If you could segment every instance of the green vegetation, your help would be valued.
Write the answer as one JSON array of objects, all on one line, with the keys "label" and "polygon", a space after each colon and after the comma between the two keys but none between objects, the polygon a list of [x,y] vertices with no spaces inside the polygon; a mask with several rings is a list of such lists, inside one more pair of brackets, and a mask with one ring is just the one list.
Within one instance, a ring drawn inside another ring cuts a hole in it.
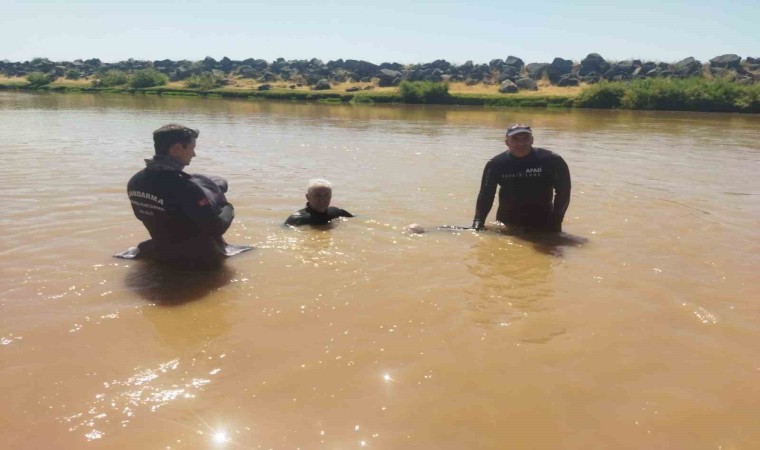
[{"label": "green vegetation", "polygon": [[129,77],[125,72],[117,70],[109,70],[104,73],[100,73],[96,80],[93,81],[93,87],[110,87],[124,85],[129,82]]},{"label": "green vegetation", "polygon": [[70,69],[65,72],[65,78],[71,80],[77,80],[81,78],[81,74],[79,70],[75,69]]},{"label": "green vegetation", "polygon": [[130,86],[133,88],[145,88],[165,85],[168,81],[168,76],[154,69],[142,69],[134,72],[129,81]]},{"label": "green vegetation", "polygon": [[596,84],[588,86],[581,91],[574,101],[574,106],[578,107],[587,108],[612,109],[620,107],[623,96],[625,93],[624,83],[617,82],[613,83],[607,81],[603,81]]},{"label": "green vegetation", "polygon": [[720,78],[713,79],[695,78],[680,79],[653,78],[635,80],[631,82],[605,82],[585,88],[574,100],[574,106],[584,108],[615,108],[645,110],[672,110],[728,112],[760,112],[760,84],[745,86]]},{"label": "green vegetation", "polygon": [[188,88],[195,89],[202,91],[208,91],[220,87],[224,84],[225,79],[212,73],[204,73],[199,75],[192,75],[187,79],[185,80],[185,84]]},{"label": "green vegetation", "polygon": [[449,87],[448,83],[440,83],[424,81],[402,81],[399,85],[399,93],[404,103],[427,103],[436,104],[449,103],[450,96],[448,91]]},{"label": "green vegetation", "polygon": [[53,81],[45,74],[41,72],[33,72],[28,74],[26,78],[29,83],[31,87],[38,88],[47,85]]},{"label": "green vegetation", "polygon": [[[225,98],[313,101],[328,103],[350,102],[356,104],[397,103],[445,104],[500,107],[579,108],[702,111],[760,113],[760,83],[747,85],[725,78],[701,78],[675,79],[661,78],[639,79],[628,82],[603,82],[583,87],[578,93],[547,90],[545,95],[534,93],[519,93],[506,96],[494,93],[450,93],[448,83],[418,82],[402,82],[397,90],[363,90],[358,92],[324,91],[278,88],[263,91],[225,87],[226,80],[217,73],[207,72],[192,76],[185,81],[186,87],[166,86],[167,76],[153,69],[146,69],[130,74],[114,69],[97,75],[91,86],[53,77],[41,72],[30,73],[24,81],[20,78],[0,82],[0,89],[25,89],[55,92],[97,92],[163,95],[220,97]],[[66,76],[69,80],[79,74],[66,72]]]}]

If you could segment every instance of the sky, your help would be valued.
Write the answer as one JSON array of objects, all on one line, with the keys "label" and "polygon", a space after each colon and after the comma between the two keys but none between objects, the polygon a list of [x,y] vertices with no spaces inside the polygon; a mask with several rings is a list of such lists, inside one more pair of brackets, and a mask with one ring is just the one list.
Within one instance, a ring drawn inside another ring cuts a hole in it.
[{"label": "sky", "polygon": [[453,63],[483,63],[513,55],[529,62],[550,62],[556,57],[579,61],[590,53],[598,53],[608,60],[640,59],[650,61],[676,62],[690,56],[704,62],[718,55],[730,53],[760,58],[760,0],[688,1],[679,0],[533,1],[486,0],[456,1],[377,0],[361,1],[328,0],[267,2],[218,0],[153,1],[69,0],[0,0],[0,60],[24,61],[43,56],[55,61],[96,58],[109,63],[133,58],[149,60],[172,59],[200,60],[208,56],[218,60],[225,56],[235,60],[253,58],[271,61],[278,59],[357,59],[373,62],[425,63],[441,58]]}]

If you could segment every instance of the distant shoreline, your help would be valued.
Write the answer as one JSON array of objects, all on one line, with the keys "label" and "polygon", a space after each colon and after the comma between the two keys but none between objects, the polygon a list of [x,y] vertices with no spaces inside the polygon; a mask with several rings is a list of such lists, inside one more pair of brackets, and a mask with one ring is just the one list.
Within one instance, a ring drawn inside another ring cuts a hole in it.
[{"label": "distant shoreline", "polygon": [[341,59],[325,63],[319,59],[266,61],[261,59],[232,60],[225,57],[218,61],[209,57],[199,61],[169,60],[144,61],[131,59],[114,63],[105,63],[97,59],[54,62],[44,57],[22,62],[0,61],[0,89],[12,89],[63,92],[97,92],[257,99],[368,103],[413,103],[518,107],[621,109],[759,113],[760,109],[760,59],[729,54],[717,56],[704,63],[691,57],[672,64],[642,60],[608,61],[598,54],[592,52],[578,62],[557,57],[550,63],[527,63],[515,56],[479,64],[468,61],[460,65],[441,60],[420,64],[383,63],[379,65],[360,60]]}]

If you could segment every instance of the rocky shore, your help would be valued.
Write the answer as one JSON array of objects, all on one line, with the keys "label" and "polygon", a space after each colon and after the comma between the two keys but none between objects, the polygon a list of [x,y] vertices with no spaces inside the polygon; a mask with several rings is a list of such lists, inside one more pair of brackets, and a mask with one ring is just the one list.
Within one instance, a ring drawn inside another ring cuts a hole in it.
[{"label": "rocky shore", "polygon": [[403,81],[462,82],[468,85],[498,85],[500,93],[511,93],[536,90],[538,81],[544,80],[555,86],[577,86],[581,84],[593,84],[603,80],[612,81],[627,81],[650,78],[675,78],[708,77],[725,78],[741,85],[751,85],[760,81],[760,58],[746,57],[730,54],[717,56],[704,63],[691,57],[672,63],[635,60],[609,61],[594,52],[578,62],[557,57],[551,62],[537,62],[525,64],[519,57],[509,56],[505,59],[494,59],[487,63],[475,64],[471,60],[457,66],[442,59],[423,64],[382,63],[378,65],[365,61],[348,59],[325,62],[315,58],[310,60],[287,60],[280,58],[271,62],[259,59],[232,60],[226,57],[219,60],[209,57],[201,61],[145,60],[134,60],[106,63],[97,58],[82,60],[53,62],[44,57],[22,62],[0,61],[0,73],[7,77],[25,77],[33,73],[45,74],[50,81],[60,78],[84,78],[96,80],[101,74],[115,70],[129,73],[146,69],[152,69],[165,75],[171,81],[183,81],[195,76],[211,76],[219,80],[234,77],[254,80],[259,83],[286,82],[316,90],[329,90],[333,84],[349,82],[372,82],[381,87],[397,86]]}]

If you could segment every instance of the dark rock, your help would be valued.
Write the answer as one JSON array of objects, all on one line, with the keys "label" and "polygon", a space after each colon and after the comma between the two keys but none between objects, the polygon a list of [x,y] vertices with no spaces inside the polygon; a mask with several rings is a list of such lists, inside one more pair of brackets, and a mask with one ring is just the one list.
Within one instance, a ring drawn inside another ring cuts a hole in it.
[{"label": "dark rock", "polygon": [[271,89],[271,85],[269,84],[263,84],[259,86],[258,86],[257,90],[260,91],[266,91]]},{"label": "dark rock", "polygon": [[489,63],[489,68],[494,69],[501,70],[501,68],[504,64],[504,61],[500,59],[492,59]]},{"label": "dark rock", "polygon": [[741,58],[740,56],[733,54],[726,54],[719,56],[715,57],[709,60],[711,66],[715,67],[731,69],[737,70],[736,69],[740,68]]},{"label": "dark rock", "polygon": [[586,56],[581,62],[578,72],[578,76],[583,76],[588,75],[593,72],[599,74],[607,72],[610,68],[610,64],[604,60],[602,56],[596,53],[591,53]]},{"label": "dark rock", "polygon": [[752,64],[760,64],[760,58],[747,57],[746,60],[747,63]]},{"label": "dark rock", "polygon": [[346,89],[346,92],[354,92],[362,90],[362,88],[357,86],[353,86]]},{"label": "dark rock", "polygon": [[641,65],[642,73],[645,74],[649,73],[653,69],[657,68],[657,64],[653,62],[646,62]]},{"label": "dark rock", "polygon": [[549,64],[547,63],[530,63],[525,66],[526,69],[530,78],[536,80],[540,80],[543,76],[546,71]]},{"label": "dark rock", "polygon": [[702,68],[702,64],[697,60],[692,57],[688,57],[680,61],[673,66],[673,70],[675,74],[681,77],[685,77],[696,76],[701,75]]},{"label": "dark rock", "polygon": [[238,67],[237,72],[241,77],[246,78],[255,78],[258,74],[258,73],[252,66],[248,65],[240,65],[242,66]]},{"label": "dark rock", "polygon": [[574,86],[579,86],[580,82],[578,78],[574,75],[570,74],[566,74],[559,79],[557,83],[557,86],[563,87]]},{"label": "dark rock", "polygon": [[524,61],[518,57],[512,56],[511,55],[504,61],[504,65],[512,68],[516,70],[517,74],[519,74],[525,66]]},{"label": "dark rock", "polygon": [[546,72],[551,82],[555,84],[563,77],[561,76],[571,73],[572,67],[572,61],[559,58],[555,58],[552,63],[547,66]]},{"label": "dark rock", "polygon": [[395,80],[399,80],[402,76],[402,73],[396,70],[386,69],[381,69],[378,75],[379,80],[378,85],[381,87],[395,86],[399,83]]},{"label": "dark rock", "polygon": [[433,70],[432,70],[430,74],[425,77],[425,80],[428,81],[434,82],[438,82],[442,81],[443,70],[437,68]]},{"label": "dark rock", "polygon": [[220,69],[228,74],[231,70],[233,65],[231,60],[227,57],[226,56],[221,59],[218,64],[219,68]]},{"label": "dark rock", "polygon": [[398,63],[390,63],[384,62],[386,63],[382,63],[379,67],[381,69],[386,69],[395,71],[399,71],[403,70],[403,65],[402,65]]},{"label": "dark rock", "polygon": [[518,92],[519,88],[518,87],[515,83],[510,80],[505,80],[500,84],[499,91],[501,93],[514,93]]},{"label": "dark rock", "polygon": [[515,83],[520,90],[529,90],[536,91],[538,88],[536,83],[533,79],[526,77],[522,78],[518,78]]},{"label": "dark rock", "polygon": [[426,68],[439,69],[442,71],[446,71],[450,69],[451,68],[451,64],[445,60],[440,59],[442,60],[436,60],[426,65]]},{"label": "dark rock", "polygon": [[215,68],[216,68],[217,64],[216,60],[210,56],[206,56],[208,57],[205,57],[202,63],[204,69],[209,71]]},{"label": "dark rock", "polygon": [[320,79],[316,84],[313,89],[316,90],[327,90],[331,89],[331,85],[329,83],[326,79]]},{"label": "dark rock", "polygon": [[754,78],[749,76],[742,76],[744,77],[737,78],[734,82],[740,85],[752,85],[754,82]]},{"label": "dark rock", "polygon": [[508,73],[502,73],[497,79],[499,83],[501,83],[506,80],[510,80],[514,82],[517,78],[516,76],[511,74],[507,72]]},{"label": "dark rock", "polygon": [[295,89],[296,87],[296,85],[292,84],[288,86],[290,90],[291,89]]}]

